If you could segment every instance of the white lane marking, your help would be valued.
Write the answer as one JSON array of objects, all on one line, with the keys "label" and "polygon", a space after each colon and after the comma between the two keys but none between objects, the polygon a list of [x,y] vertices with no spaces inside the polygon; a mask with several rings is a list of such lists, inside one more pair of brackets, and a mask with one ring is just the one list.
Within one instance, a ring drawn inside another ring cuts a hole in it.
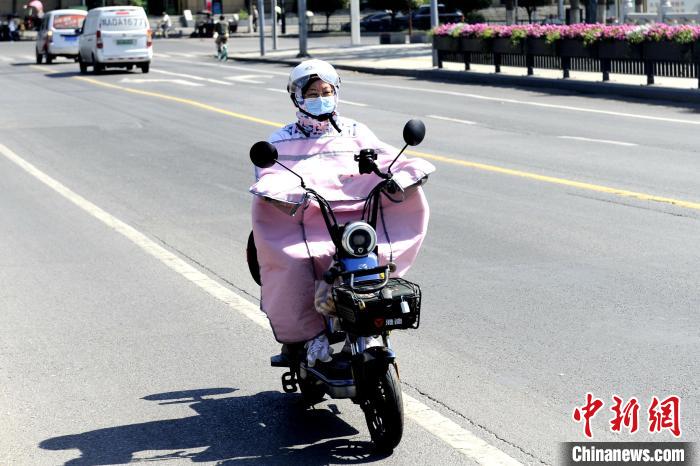
[{"label": "white lane marking", "polygon": [[[414,92],[421,92],[469,98],[473,99],[538,107],[572,111],[586,113],[602,114],[607,115],[638,119],[676,123],[695,125],[700,125],[700,120],[692,120],[651,116],[628,113],[571,106],[555,104],[550,104],[512,99],[494,97],[490,97],[462,92],[420,88],[416,87],[392,85],[365,82],[349,81],[349,83],[377,87],[406,90]],[[348,81],[343,82],[348,83]]]},{"label": "white lane marking", "polygon": [[515,466],[521,464],[510,456],[477,437],[470,432],[407,394],[403,393],[404,408],[406,415],[426,430],[432,433],[452,447],[461,453],[473,459],[480,464],[487,465],[500,465]]},{"label": "white lane marking", "polygon": [[13,60],[13,58],[2,56],[0,56],[0,61],[7,62],[12,62]]},{"label": "white lane marking", "polygon": [[[271,332],[267,316],[254,305],[192,266],[142,233],[103,210],[23,159],[0,143],[0,153],[31,175],[80,208],[138,246],[144,251],[160,261],[233,310],[246,317],[267,331]],[[424,429],[441,439],[462,454],[484,465],[499,464],[513,466],[521,464],[516,460],[480,439],[470,432],[407,394],[403,394],[406,414]]]},{"label": "white lane marking", "polygon": [[286,95],[287,91],[284,89],[272,88],[265,88],[265,90],[272,91],[272,92],[285,93]]},{"label": "white lane marking", "polygon": [[209,82],[211,83],[229,86],[234,85],[231,83],[219,80],[202,77],[188,74],[178,73],[166,71],[158,69],[153,69],[150,71],[157,73],[174,76],[184,77],[192,80]]},{"label": "white lane marking", "polygon": [[230,69],[252,72],[263,74],[270,74],[280,76],[288,77],[290,73],[281,72],[250,67],[244,67],[221,63],[219,64],[215,63],[201,62],[199,61],[195,62],[182,60],[172,59],[171,62],[187,64],[199,66],[203,66]]},{"label": "white lane marking", "polygon": [[346,99],[342,99],[341,98],[340,103],[349,105],[354,106],[364,107],[368,107],[368,104],[354,102],[345,100]]},{"label": "white lane marking", "polygon": [[160,79],[138,78],[124,78],[120,81],[123,83],[144,84],[145,83],[171,83],[186,86],[193,87],[197,87],[204,86],[203,84],[195,83],[188,81],[180,79]]},{"label": "white lane marking", "polygon": [[171,56],[167,54],[158,52],[154,52],[154,57],[161,58],[170,58]]},{"label": "white lane marking", "polygon": [[197,55],[190,53],[173,52],[169,52],[169,54],[186,58],[193,58]]},{"label": "white lane marking", "polygon": [[20,58],[31,61],[35,61],[36,57],[31,55],[22,55]]},{"label": "white lane marking", "polygon": [[427,115],[427,117],[431,118],[436,119],[454,122],[464,124],[470,125],[474,125],[477,123],[472,121],[471,121],[452,118],[435,115]]},{"label": "white lane marking", "polygon": [[0,153],[59,194],[112,229],[119,233],[134,243],[147,253],[159,260],[173,270],[192,282],[203,290],[262,327],[269,330],[268,318],[255,306],[197,269],[176,255],[127,224],[116,218],[57,181],[17,155],[4,145],[0,144]]},{"label": "white lane marking", "polygon": [[563,139],[576,140],[580,141],[600,143],[617,145],[624,146],[636,146],[639,144],[624,142],[610,140],[596,139],[582,137],[568,136],[558,136],[558,138]]},{"label": "white lane marking", "polygon": [[233,81],[242,82],[248,84],[263,84],[265,80],[267,80],[273,77],[273,75],[251,74],[246,75],[239,75],[226,77],[225,79]]}]

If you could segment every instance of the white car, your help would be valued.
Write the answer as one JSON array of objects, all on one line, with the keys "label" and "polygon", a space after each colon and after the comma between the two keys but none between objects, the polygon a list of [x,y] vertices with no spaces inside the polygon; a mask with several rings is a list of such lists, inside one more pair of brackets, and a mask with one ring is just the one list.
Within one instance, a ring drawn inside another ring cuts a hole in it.
[{"label": "white car", "polygon": [[36,63],[40,64],[44,59],[48,65],[58,56],[72,58],[77,60],[79,36],[75,31],[81,27],[88,12],[82,10],[62,9],[48,12],[44,17],[39,31],[38,31],[35,49],[36,57]]},{"label": "white car", "polygon": [[101,73],[106,67],[121,67],[129,70],[136,66],[140,67],[143,73],[148,73],[153,54],[152,45],[152,32],[145,12],[142,7],[129,6],[97,7],[89,11],[85,20],[79,39],[79,61],[81,73],[87,73],[87,66],[92,66],[95,73]]}]

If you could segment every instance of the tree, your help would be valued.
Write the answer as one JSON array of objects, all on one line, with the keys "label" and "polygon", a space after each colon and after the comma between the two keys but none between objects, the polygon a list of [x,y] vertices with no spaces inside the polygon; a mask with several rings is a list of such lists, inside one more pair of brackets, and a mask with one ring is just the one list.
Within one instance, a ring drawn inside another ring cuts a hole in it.
[{"label": "tree", "polygon": [[[469,12],[478,10],[490,7],[492,3],[491,0],[445,0],[444,3],[448,10],[458,9],[462,11],[465,15]],[[518,3],[521,4],[520,0]]]},{"label": "tree", "polygon": [[412,27],[411,14],[413,9],[425,2],[421,0],[368,0],[368,6],[373,9],[382,10],[386,9],[391,11],[392,27],[396,24],[395,19],[396,14],[400,12],[404,12],[408,14],[408,21],[409,33],[412,32]]},{"label": "tree", "polygon": [[398,12],[408,12],[414,8],[418,5],[422,3],[420,0],[372,0],[368,2],[368,7],[378,10],[391,10],[392,20]]},{"label": "tree", "polygon": [[311,10],[311,11],[325,14],[326,18],[326,31],[330,30],[329,29],[329,18],[336,10],[345,8],[348,6],[349,0],[307,0],[307,10]]},{"label": "tree", "polygon": [[518,6],[525,8],[528,15],[528,22],[531,23],[532,21],[532,14],[536,11],[537,7],[550,5],[550,0],[518,0]]}]

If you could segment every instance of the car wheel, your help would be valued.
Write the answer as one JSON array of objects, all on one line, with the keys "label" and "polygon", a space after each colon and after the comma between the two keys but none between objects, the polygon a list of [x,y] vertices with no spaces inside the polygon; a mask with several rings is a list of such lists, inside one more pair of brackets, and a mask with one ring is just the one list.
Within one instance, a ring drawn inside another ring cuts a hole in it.
[{"label": "car wheel", "polygon": [[149,72],[150,64],[151,63],[146,63],[140,66],[141,69],[144,74]]},{"label": "car wheel", "polygon": [[87,64],[83,62],[80,56],[79,55],[77,59],[78,61],[81,75],[82,74],[86,74],[87,72]]},{"label": "car wheel", "polygon": [[38,52],[36,52],[36,62],[37,64],[41,64],[43,59],[43,54],[41,54]]},{"label": "car wheel", "polygon": [[127,65],[125,66],[127,67],[125,67],[127,71],[129,71],[133,70],[133,65],[131,64]]},{"label": "car wheel", "polygon": [[101,74],[104,70],[104,65],[96,61],[94,55],[92,58],[93,72],[96,74]]}]

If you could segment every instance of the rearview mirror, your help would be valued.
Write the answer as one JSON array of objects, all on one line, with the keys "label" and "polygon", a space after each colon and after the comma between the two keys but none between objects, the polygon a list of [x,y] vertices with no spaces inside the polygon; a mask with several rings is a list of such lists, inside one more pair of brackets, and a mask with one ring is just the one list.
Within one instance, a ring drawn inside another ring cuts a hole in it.
[{"label": "rearview mirror", "polygon": [[403,131],[403,136],[404,140],[407,144],[411,146],[415,146],[421,143],[425,136],[425,131],[426,131],[424,123],[420,120],[416,119],[410,119],[406,124]]},{"label": "rearview mirror", "polygon": [[265,141],[259,141],[252,146],[250,150],[250,159],[254,165],[260,168],[268,168],[274,165],[278,157],[277,149],[271,144]]}]

